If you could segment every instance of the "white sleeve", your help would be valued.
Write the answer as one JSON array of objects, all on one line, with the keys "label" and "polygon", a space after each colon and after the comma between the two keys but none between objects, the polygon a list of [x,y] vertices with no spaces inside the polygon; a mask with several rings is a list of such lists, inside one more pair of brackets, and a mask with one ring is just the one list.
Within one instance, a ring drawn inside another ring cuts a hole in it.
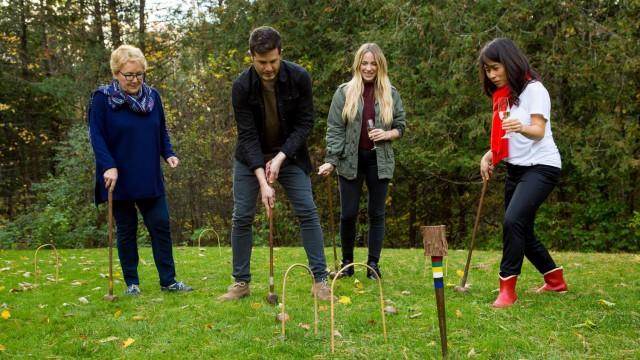
[{"label": "white sleeve", "polygon": [[547,122],[550,118],[550,111],[551,107],[550,98],[549,94],[546,88],[539,82],[535,82],[528,85],[529,91],[529,115],[535,114],[539,114],[543,116]]}]

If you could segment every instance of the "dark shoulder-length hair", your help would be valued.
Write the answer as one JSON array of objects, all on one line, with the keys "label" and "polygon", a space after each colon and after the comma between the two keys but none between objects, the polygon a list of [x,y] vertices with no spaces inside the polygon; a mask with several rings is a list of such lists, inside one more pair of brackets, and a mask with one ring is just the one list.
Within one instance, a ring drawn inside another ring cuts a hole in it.
[{"label": "dark shoulder-length hair", "polygon": [[540,79],[538,72],[530,65],[528,59],[520,49],[516,46],[514,42],[507,38],[496,38],[485,45],[481,51],[479,57],[479,64],[480,76],[484,91],[487,96],[491,97],[498,87],[488,78],[484,68],[487,61],[498,62],[504,66],[507,74],[508,84],[511,94],[510,99],[513,104],[518,105],[519,101],[518,97],[524,90],[529,82]]}]

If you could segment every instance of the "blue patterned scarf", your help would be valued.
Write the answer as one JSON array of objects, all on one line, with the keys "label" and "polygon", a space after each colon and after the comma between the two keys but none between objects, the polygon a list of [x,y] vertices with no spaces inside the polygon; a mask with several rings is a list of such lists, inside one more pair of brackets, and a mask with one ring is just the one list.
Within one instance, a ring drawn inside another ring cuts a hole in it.
[{"label": "blue patterned scarf", "polygon": [[98,90],[107,96],[109,105],[114,109],[119,109],[124,103],[128,104],[131,110],[137,113],[149,113],[153,110],[154,102],[151,92],[151,88],[143,82],[141,88],[137,96],[130,95],[120,89],[118,81],[114,79],[110,85],[106,85],[100,86]]}]

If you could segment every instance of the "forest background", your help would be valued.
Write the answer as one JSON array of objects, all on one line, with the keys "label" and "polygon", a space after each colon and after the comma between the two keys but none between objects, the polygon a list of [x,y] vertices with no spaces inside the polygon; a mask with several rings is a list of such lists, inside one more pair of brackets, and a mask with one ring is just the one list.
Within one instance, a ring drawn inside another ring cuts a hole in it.
[{"label": "forest background", "polygon": [[[91,91],[111,78],[108,62],[110,51],[124,42],[141,47],[149,63],[147,82],[161,92],[173,145],[182,162],[178,169],[164,168],[175,243],[191,243],[206,227],[215,229],[224,244],[228,244],[232,206],[232,165],[236,131],[230,100],[230,84],[249,63],[247,38],[252,28],[268,24],[280,30],[283,38],[283,58],[302,64],[312,75],[317,121],[309,143],[315,166],[322,164],[327,111],[336,86],[349,80],[354,51],[364,42],[378,42],[387,57],[391,79],[403,98],[408,127],[405,137],[395,144],[397,166],[387,202],[387,247],[421,247],[420,224],[447,224],[450,246],[461,248],[469,238],[481,187],[478,167],[480,156],[489,148],[490,102],[480,88],[477,55],[483,44],[496,37],[506,36],[515,40],[541,74],[551,96],[553,132],[563,160],[562,180],[538,213],[536,233],[549,247],[559,250],[598,251],[639,251],[640,243],[640,1],[510,1],[434,1],[386,0],[337,1],[269,0],[245,1],[191,1],[180,7],[171,2],[152,9],[144,0],[1,0],[0,9],[0,248],[31,248],[50,241],[61,247],[97,247],[106,245],[106,216],[104,207],[92,204],[94,161],[87,135],[86,108]],[[491,183],[482,221],[480,248],[500,248],[504,169],[501,165]],[[315,196],[326,233],[329,215],[339,216],[335,176],[330,183],[312,174]],[[278,201],[277,245],[300,245],[295,219],[287,201]],[[266,224],[263,210],[256,217],[256,244],[265,244]],[[363,198],[358,244],[366,238],[366,212]],[[328,194],[333,194],[333,211],[328,210]],[[202,244],[215,244],[215,237],[205,237]],[[142,240],[149,241],[141,225]]]}]

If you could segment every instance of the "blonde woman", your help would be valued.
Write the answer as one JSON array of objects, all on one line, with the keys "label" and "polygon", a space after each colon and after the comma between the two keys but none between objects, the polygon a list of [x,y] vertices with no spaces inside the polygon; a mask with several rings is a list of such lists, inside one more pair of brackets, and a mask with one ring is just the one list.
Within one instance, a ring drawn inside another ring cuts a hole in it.
[{"label": "blonde woman", "polygon": [[113,212],[117,228],[117,248],[124,279],[127,286],[125,294],[135,296],[141,293],[137,268],[139,259],[137,245],[137,209],[141,214],[150,235],[154,260],[159,273],[161,290],[173,292],[191,291],[192,288],[176,280],[175,267],[172,252],[168,205],[166,199],[163,177],[159,159],[163,158],[171,168],[177,168],[179,161],[172,148],[166,126],[164,113],[159,93],[145,83],[146,60],[140,49],[129,45],[122,45],[112,52],[110,62],[113,78],[111,84],[101,86],[92,93],[88,112],[91,142],[96,160],[96,171],[95,200],[97,204],[107,201],[107,191],[113,191]]},{"label": "blonde woman", "polygon": [[[391,84],[388,76],[386,59],[380,47],[374,43],[365,43],[357,50],[352,67],[353,76],[350,81],[339,86],[333,97],[327,121],[327,130],[326,139],[327,145],[325,163],[318,168],[318,175],[327,176],[336,168],[339,178],[341,208],[340,233],[342,244],[342,266],[352,263],[354,259],[353,252],[356,234],[356,224],[360,197],[362,193],[362,186],[365,182],[368,190],[368,217],[369,223],[367,264],[376,271],[367,270],[367,277],[371,278],[382,277],[379,267],[380,256],[383,243],[385,226],[385,203],[389,181],[393,175],[395,165],[392,141],[401,138],[405,129],[405,114],[399,93]],[[343,274],[350,277],[355,273],[352,266]]]}]

